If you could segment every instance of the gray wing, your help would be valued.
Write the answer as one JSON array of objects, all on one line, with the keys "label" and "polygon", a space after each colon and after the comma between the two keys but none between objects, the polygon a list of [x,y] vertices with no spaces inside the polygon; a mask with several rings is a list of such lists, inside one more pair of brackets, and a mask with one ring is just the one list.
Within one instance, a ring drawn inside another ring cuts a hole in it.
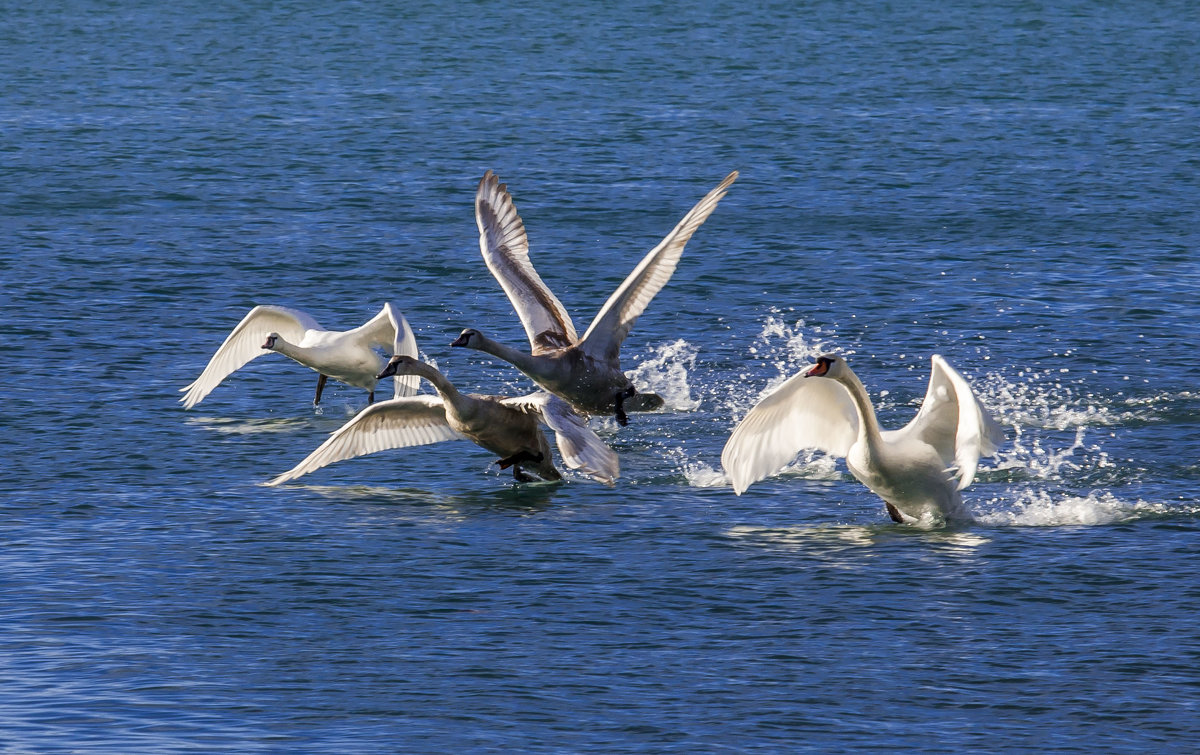
[{"label": "gray wing", "polygon": [[580,341],[580,347],[588,354],[611,361],[618,358],[620,347],[641,314],[674,273],[685,246],[696,231],[714,210],[738,175],[738,171],[733,171],[689,211],[671,232],[653,249],[643,259],[609,298],[594,319]]},{"label": "gray wing", "polygon": [[504,184],[490,170],[485,173],[478,186],[475,205],[477,225],[480,233],[480,249],[487,266],[504,290],[522,322],[534,354],[545,350],[570,346],[577,340],[577,334],[567,311],[538,275],[528,257],[528,241],[523,223]]},{"label": "gray wing", "polygon": [[296,466],[266,483],[272,486],[294,479],[335,462],[390,449],[428,444],[464,438],[447,424],[442,400],[438,396],[422,395],[382,401],[369,406],[336,431],[323,443]]},{"label": "gray wing", "polygon": [[290,343],[299,343],[308,330],[323,330],[315,319],[301,311],[285,307],[269,305],[260,305],[253,308],[239,323],[226,338],[197,379],[180,391],[186,393],[180,400],[188,410],[201,401],[228,376],[255,358],[268,352],[261,347],[269,333],[277,333]]},{"label": "gray wing", "polygon": [[534,414],[555,433],[556,443],[564,462],[569,468],[577,469],[598,481],[612,485],[619,475],[619,460],[615,452],[587,426],[585,419],[560,398],[544,392],[539,392],[523,397],[504,399],[503,404]]}]

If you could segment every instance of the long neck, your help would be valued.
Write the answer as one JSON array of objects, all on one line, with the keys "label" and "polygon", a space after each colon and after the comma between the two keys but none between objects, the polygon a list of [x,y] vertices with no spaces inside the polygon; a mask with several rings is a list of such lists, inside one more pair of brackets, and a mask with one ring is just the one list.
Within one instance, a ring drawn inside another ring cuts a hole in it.
[{"label": "long neck", "polygon": [[295,360],[303,362],[308,349],[289,342],[280,337],[276,337],[274,344],[273,350]]},{"label": "long neck", "polygon": [[866,443],[868,447],[873,450],[879,447],[882,441],[880,431],[874,409],[866,389],[858,378],[849,368],[845,366],[844,373],[835,378],[847,388],[856,407],[859,418],[859,442]]},{"label": "long neck", "polygon": [[532,376],[537,375],[541,372],[539,358],[493,340],[479,333],[476,337],[479,345],[473,347],[480,351],[490,354],[510,363],[526,374]]},{"label": "long neck", "polygon": [[416,375],[429,381],[435,387],[439,394],[446,403],[457,406],[465,399],[447,378],[436,368],[423,362],[415,361],[407,373]]}]

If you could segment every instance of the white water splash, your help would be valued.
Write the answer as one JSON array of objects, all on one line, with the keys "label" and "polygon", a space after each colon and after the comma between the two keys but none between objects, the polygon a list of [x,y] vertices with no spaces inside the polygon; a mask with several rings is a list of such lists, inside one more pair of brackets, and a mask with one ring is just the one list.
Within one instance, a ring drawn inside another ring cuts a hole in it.
[{"label": "white water splash", "polygon": [[689,372],[694,371],[698,348],[679,338],[674,342],[657,346],[652,351],[652,355],[644,360],[634,369],[625,373],[635,384],[639,392],[656,393],[664,399],[667,408],[680,411],[692,411],[700,407],[701,402],[693,398],[688,380]]},{"label": "white water splash", "polygon": [[[716,487],[729,487],[731,483],[724,471],[703,461],[689,459],[683,448],[674,448],[666,452],[666,456],[672,460],[677,472],[686,479],[691,487],[709,488]],[[778,472],[776,476],[782,476],[813,480],[839,480],[843,478],[835,459],[820,452],[803,452],[791,463]]]},{"label": "white water splash", "polygon": [[[713,402],[737,421],[764,396],[801,370],[812,365],[818,356],[836,350],[831,343],[834,334],[819,327],[807,328],[803,318],[788,322],[779,310],[773,309],[767,317],[759,334],[747,349],[746,361],[752,365],[751,369],[741,372],[731,386],[725,386],[722,393],[719,386],[709,391]],[[762,383],[763,372],[773,373],[773,377]],[[854,350],[841,350],[842,354],[852,354]]]},{"label": "white water splash", "polygon": [[1078,526],[1110,524],[1149,515],[1164,514],[1172,510],[1165,505],[1141,501],[1124,501],[1107,491],[1094,491],[1082,496],[1067,494],[1054,495],[1044,490],[1027,489],[1020,492],[1016,501],[994,501],[990,502],[996,509],[984,512],[976,511],[975,518],[979,523],[1002,526]]},{"label": "white water splash", "polygon": [[[806,328],[804,319],[799,319],[790,325],[775,313],[768,316],[758,337],[749,350],[751,357],[771,363],[777,374],[762,391],[760,396],[771,390],[804,368],[810,366],[822,354],[837,350],[828,341],[834,334],[825,334],[820,327]],[[853,350],[845,350],[844,355],[853,354]]]},{"label": "white water splash", "polygon": [[709,464],[699,461],[688,461],[684,460],[679,469],[680,473],[687,479],[689,486],[701,488],[727,487],[730,483],[723,471],[714,468]]}]

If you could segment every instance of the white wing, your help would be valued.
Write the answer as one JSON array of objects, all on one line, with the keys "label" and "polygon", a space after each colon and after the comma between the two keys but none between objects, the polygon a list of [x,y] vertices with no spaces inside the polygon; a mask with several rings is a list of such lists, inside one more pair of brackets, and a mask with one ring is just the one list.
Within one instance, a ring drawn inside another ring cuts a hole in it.
[{"label": "white wing", "polygon": [[475,202],[477,226],[480,232],[480,249],[487,266],[506,293],[522,322],[534,354],[544,350],[569,346],[576,341],[577,335],[569,315],[559,300],[542,281],[529,259],[527,236],[521,219],[504,184],[489,169],[480,181]]},{"label": "white wing", "polygon": [[369,406],[336,431],[306,458],[290,470],[274,478],[267,484],[273,486],[299,477],[335,462],[390,449],[428,444],[465,438],[447,425],[442,400],[438,396],[422,395],[379,402]]},{"label": "white wing", "polygon": [[501,403],[528,412],[534,412],[555,434],[557,446],[565,464],[572,469],[578,469],[594,479],[612,486],[619,474],[619,460],[615,452],[587,426],[585,419],[560,398],[544,392],[540,392],[523,397],[506,399]]},{"label": "white wing", "polygon": [[932,358],[931,376],[927,392],[917,416],[907,425],[896,432],[896,436],[909,435],[918,438],[934,448],[948,465],[957,468],[958,489],[965,489],[973,480],[980,456],[991,456],[1004,438],[1003,430],[978,400],[966,380],[936,353]]},{"label": "white wing", "polygon": [[707,219],[738,175],[738,171],[733,171],[689,211],[671,232],[653,249],[648,253],[609,298],[593,320],[580,342],[580,346],[587,354],[609,360],[617,359],[621,345],[639,317],[654,297],[673,275],[685,246],[695,232]]},{"label": "white wing", "polygon": [[830,379],[806,378],[802,373],[793,376],[761,400],[734,429],[722,452],[722,465],[739,495],[753,483],[778,471],[804,449],[816,449],[843,458],[857,438],[859,426],[858,415],[849,392],[839,383]]},{"label": "white wing", "polygon": [[[394,303],[387,302],[376,316],[352,332],[365,340],[369,345],[381,348],[388,352],[388,357],[399,355],[418,357],[418,351],[414,334],[405,317]],[[393,377],[394,393],[393,398],[398,398],[416,395],[420,378],[415,375],[398,375]]]},{"label": "white wing", "polygon": [[192,383],[180,390],[186,394],[181,400],[185,409],[189,409],[202,400],[228,376],[255,358],[268,352],[261,347],[271,332],[277,333],[290,343],[298,343],[308,330],[323,330],[310,315],[301,311],[280,306],[260,305],[253,308],[232,331],[210,360],[200,376]]}]

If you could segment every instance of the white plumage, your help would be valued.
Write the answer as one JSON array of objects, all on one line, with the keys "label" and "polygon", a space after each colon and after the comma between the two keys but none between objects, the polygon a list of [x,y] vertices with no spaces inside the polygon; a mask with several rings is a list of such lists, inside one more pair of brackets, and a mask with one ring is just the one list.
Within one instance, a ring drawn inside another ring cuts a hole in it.
[{"label": "white plumage", "polygon": [[[302,311],[281,306],[261,305],[254,307],[229,334],[197,379],[180,391],[186,393],[180,400],[188,410],[199,403],[227,377],[254,359],[272,351],[279,352],[321,374],[314,404],[319,402],[326,377],[369,391],[369,400],[373,401],[378,374],[388,360],[374,350],[383,349],[388,357],[398,354],[416,356],[418,352],[413,332],[398,308],[389,301],[373,318],[357,328],[345,331],[331,331],[323,329],[312,316]],[[419,379],[413,375],[394,380],[394,397],[409,396],[415,393]]]},{"label": "white plumage", "polygon": [[722,451],[722,465],[739,495],[754,482],[775,473],[806,448],[845,458],[852,474],[885,501],[893,520],[909,522],[969,517],[962,508],[959,492],[973,481],[980,456],[991,456],[1003,438],[1002,430],[973,393],[966,381],[941,357],[934,354],[929,385],[918,415],[901,430],[881,431],[865,388],[841,356],[822,356],[815,367],[792,377],[762,399],[735,428]]}]

